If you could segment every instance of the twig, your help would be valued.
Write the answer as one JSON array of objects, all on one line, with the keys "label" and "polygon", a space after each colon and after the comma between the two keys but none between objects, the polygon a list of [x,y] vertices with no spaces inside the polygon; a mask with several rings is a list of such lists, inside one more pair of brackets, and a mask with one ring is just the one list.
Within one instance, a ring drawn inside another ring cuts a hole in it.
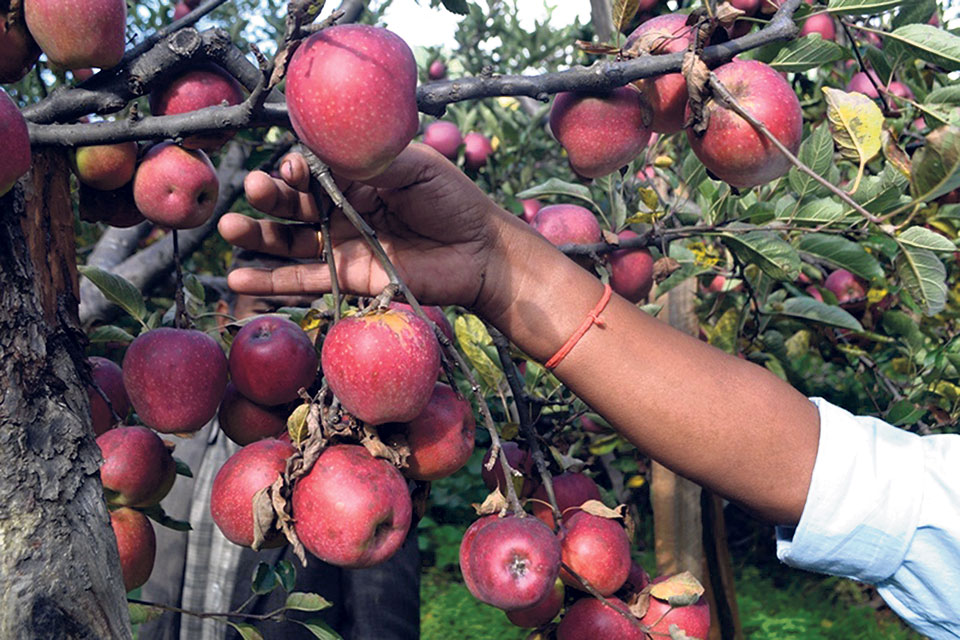
[{"label": "twig", "polygon": [[589,581],[582,577],[573,570],[565,563],[561,561],[561,568],[565,571],[572,577],[579,582],[583,589],[595,598],[599,600],[605,605],[618,613],[630,622],[633,626],[646,634],[649,630],[641,621],[626,610],[616,606],[594,588]]},{"label": "twig", "polygon": [[263,621],[270,620],[283,613],[287,608],[283,607],[264,614],[257,614],[234,612],[206,612],[189,610],[174,606],[144,601],[138,599],[128,598],[128,602],[156,608],[166,611],[188,615],[199,618],[242,618]]},{"label": "twig", "polygon": [[852,48],[855,54],[860,69],[866,76],[877,92],[883,106],[883,111],[885,115],[890,115],[890,107],[884,94],[883,88],[879,86],[870,70],[867,66],[861,55],[857,41],[854,38],[846,21],[839,17],[838,19],[848,39],[853,44]]}]

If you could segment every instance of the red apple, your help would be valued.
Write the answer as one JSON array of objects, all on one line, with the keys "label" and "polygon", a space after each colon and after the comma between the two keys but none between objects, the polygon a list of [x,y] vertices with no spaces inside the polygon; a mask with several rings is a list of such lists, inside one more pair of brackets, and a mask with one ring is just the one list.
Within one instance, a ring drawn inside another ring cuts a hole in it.
[{"label": "red apple", "polygon": [[432,481],[451,475],[465,465],[474,450],[475,422],[470,403],[447,385],[438,382],[427,405],[421,414],[405,425],[406,437],[410,450],[406,475],[415,480]]},{"label": "red apple", "polygon": [[335,445],[325,450],[309,473],[298,481],[293,490],[292,501],[296,532],[307,551],[324,561],[341,567],[360,568],[376,565],[388,559],[402,546],[411,523],[412,506],[406,483],[398,470],[387,462],[371,456],[364,447],[355,445]]},{"label": "red apple", "polygon": [[624,586],[628,589],[630,593],[636,593],[644,589],[651,581],[649,574],[635,561],[631,561],[630,570]]},{"label": "red apple", "polygon": [[[150,96],[150,110],[153,115],[172,115],[224,104],[231,105],[239,104],[243,99],[243,91],[241,85],[229,74],[218,66],[211,64],[198,69],[193,69],[175,78],[172,82],[153,91]],[[217,151],[234,136],[234,131],[220,131],[215,133],[190,135],[182,141],[182,146],[189,149],[202,149],[209,152]]]},{"label": "red apple", "polygon": [[175,21],[187,15],[192,11],[191,7],[184,2],[181,1],[176,3],[172,16],[172,20]]},{"label": "red apple", "polygon": [[711,293],[719,293],[723,292],[726,285],[727,279],[725,276],[718,274],[711,278],[706,286],[703,286],[704,291]]},{"label": "red apple", "polygon": [[115,494],[109,496],[109,502],[116,505],[138,507],[146,507],[159,503],[172,487],[176,474],[176,466],[170,451],[156,433],[145,427],[137,426],[122,426],[107,431],[96,438],[103,457],[100,473],[103,488]]},{"label": "red apple", "polygon": [[110,68],[119,63],[123,55],[126,42],[126,4],[124,0],[85,0],[67,4],[61,0],[24,0],[23,5],[25,19],[29,30],[51,64],[66,69],[87,67]]},{"label": "red apple", "polygon": [[388,310],[384,312],[343,318],[328,331],[322,347],[321,366],[329,386],[348,412],[371,425],[393,422],[409,422],[422,412],[431,397],[440,366],[440,348],[432,330],[426,322],[411,313],[398,310]]},{"label": "red apple", "polygon": [[[688,94],[684,77],[679,73],[672,73],[636,81],[634,84],[641,90],[653,111],[653,120],[650,128],[655,132],[667,134],[678,132],[682,129],[685,121],[684,108],[688,99]],[[688,15],[675,13],[661,15],[645,22],[632,32],[624,45],[628,48],[642,38],[649,46],[650,54],[661,55],[686,51],[692,39],[692,28],[686,24]]]},{"label": "red apple", "polygon": [[489,157],[494,151],[491,141],[485,135],[475,132],[469,132],[464,137],[464,162],[467,169],[473,170],[477,170],[486,165]]},{"label": "red apple", "polygon": [[566,204],[544,206],[535,216],[531,225],[536,230],[554,245],[559,246],[572,243],[581,244],[591,244],[600,242],[602,235],[601,229],[594,214],[589,210],[578,205]]},{"label": "red apple", "polygon": [[273,406],[293,401],[299,397],[299,389],[311,387],[317,375],[318,358],[312,342],[300,326],[283,316],[265,315],[256,318],[244,325],[234,338],[230,347],[229,366],[231,378],[238,391],[247,398],[259,404]]},{"label": "red apple", "polygon": [[862,282],[850,272],[844,269],[838,269],[828,275],[824,283],[824,287],[833,293],[841,304],[864,298],[866,295],[866,290]]},{"label": "red apple", "polygon": [[[708,601],[701,597],[696,603],[687,606],[673,607],[666,601],[651,596],[649,600],[649,607],[641,622],[649,627],[649,631],[653,637],[669,637],[669,629],[671,625],[675,625],[689,637],[706,640],[709,636],[711,618]],[[659,577],[652,582],[656,583],[664,580],[668,577]]]},{"label": "red apple", "polygon": [[79,68],[70,70],[74,78],[77,83],[81,83],[85,81],[94,75],[94,70],[88,67],[86,68]]},{"label": "red apple", "polygon": [[836,34],[836,28],[831,15],[827,14],[818,14],[809,17],[805,20],[799,34],[802,37],[814,33],[820,33],[822,40],[835,40]]},{"label": "red apple", "polygon": [[[287,459],[296,451],[291,443],[275,439],[264,439],[247,445],[232,455],[223,465],[214,479],[210,501],[210,510],[213,521],[227,539],[238,545],[250,547],[254,541],[253,499],[256,493],[273,484],[285,469]],[[276,547],[285,543],[285,538],[276,531],[271,531],[264,543],[264,547]]]},{"label": "red apple", "polygon": [[820,302],[824,302],[824,299],[819,289],[815,285],[810,285],[805,288],[806,293],[816,300]]},{"label": "red apple", "polygon": [[127,184],[132,179],[136,166],[138,151],[137,143],[132,141],[123,143],[78,147],[72,155],[73,169],[79,180],[86,185],[99,190],[109,191],[117,189]]},{"label": "red apple", "polygon": [[136,172],[133,185],[135,202],[144,217],[163,227],[173,229],[188,229],[198,227],[205,223],[213,214],[219,193],[219,180],[213,165],[203,151],[185,149],[171,142],[164,142],[152,147],[143,158]]},{"label": "red apple", "polygon": [[[748,122],[732,111],[711,100],[705,108],[709,116],[709,125],[702,137],[695,134],[692,128],[687,130],[687,137],[697,158],[718,178],[739,189],[744,189],[763,184],[785,175],[792,165],[786,157]],[[743,107],[766,126],[776,138],[794,154],[798,151],[802,136],[802,113],[798,99],[789,84],[773,69],[764,63],[752,60],[735,60],[716,69],[714,73]]]},{"label": "red apple", "polygon": [[[123,384],[122,371],[118,365],[106,358],[95,356],[89,358],[93,380],[108,398],[113,409],[122,421],[130,411],[130,402]],[[88,386],[92,424],[95,435],[100,435],[113,427],[117,422],[105,400],[92,386]]]},{"label": "red apple", "polygon": [[432,123],[425,128],[423,139],[424,143],[432,147],[449,159],[453,160],[457,159],[458,151],[463,142],[463,138],[457,125],[451,122],[443,121],[438,121]]},{"label": "red apple", "polygon": [[552,589],[537,603],[530,607],[506,612],[507,617],[514,625],[525,628],[535,628],[546,624],[553,620],[559,613],[563,604],[564,592],[564,586],[562,580],[556,580]]},{"label": "red apple", "polygon": [[522,217],[525,222],[531,223],[536,215],[543,206],[539,200],[533,199],[525,199],[520,201],[523,209]]},{"label": "red apple", "polygon": [[139,335],[128,348],[123,363],[123,380],[131,402],[143,423],[163,433],[183,433],[196,431],[203,427],[216,413],[227,384],[227,360],[216,341],[201,331],[166,328],[158,328]]},{"label": "red apple", "polygon": [[447,73],[447,68],[445,64],[442,60],[437,59],[431,63],[428,69],[428,77],[432,80],[440,80],[445,78]]},{"label": "red apple", "polygon": [[[871,70],[868,72],[856,72],[851,78],[845,89],[848,92],[859,92],[871,98],[875,99],[879,97],[877,87],[884,86],[875,72]],[[870,77],[875,81],[871,82]]]},{"label": "red apple", "polygon": [[[562,538],[562,562],[579,576],[584,579],[602,595],[609,596],[621,588],[629,575],[631,561],[629,540],[623,526],[616,520],[593,515],[579,510],[567,522]],[[586,590],[581,582],[565,570],[561,570],[561,577],[565,584],[577,589]]]},{"label": "red apple", "polygon": [[[628,640],[644,640],[649,637],[637,625],[630,622],[631,615],[625,603],[616,597],[607,598],[608,603],[620,611],[615,610],[598,599],[591,597],[585,597],[574,603],[566,612],[556,630],[557,640],[592,640],[607,639]],[[667,633],[663,638],[670,638]]]},{"label": "red apple", "polygon": [[365,25],[346,24],[330,27],[312,35],[298,47],[288,67],[285,93],[291,122],[299,138],[338,175],[355,180],[369,179],[382,172],[414,137],[418,128],[418,113],[416,97],[417,69],[412,52],[403,40],[389,30]]},{"label": "red apple", "polygon": [[472,551],[472,546],[478,532],[483,528],[500,519],[497,514],[483,516],[476,520],[468,527],[463,536],[459,550],[459,563],[463,580],[465,585],[471,593],[476,592],[476,582],[473,575],[473,567],[469,561],[470,555]]},{"label": "red apple", "polygon": [[761,0],[729,0],[730,4],[735,8],[744,11],[746,16],[754,16],[760,8]]},{"label": "red apple", "polygon": [[472,541],[467,563],[473,579],[473,589],[471,593],[479,600],[508,611],[527,608],[537,604],[553,589],[560,568],[560,541],[541,521],[531,517],[508,516],[491,522],[477,531]]},{"label": "red apple", "polygon": [[277,437],[286,431],[286,412],[283,407],[279,408],[263,406],[254,402],[237,391],[236,387],[231,381],[227,386],[218,412],[219,426],[229,439],[242,446],[266,438]]},{"label": "red apple", "polygon": [[[534,464],[533,458],[528,451],[521,449],[517,442],[505,441],[501,443],[501,448],[506,456],[508,463],[512,469],[519,471],[523,474],[522,484],[518,494],[521,498],[530,495],[534,490],[536,483],[532,476]],[[490,457],[489,449],[484,457],[481,469],[481,477],[488,490],[493,491],[499,487],[504,496],[507,492],[504,473],[499,457],[491,469],[487,470],[487,463]]]},{"label": "red apple", "polygon": [[17,82],[25,76],[37,61],[41,52],[27,29],[21,15],[16,22],[14,16],[7,12],[0,11],[0,84],[12,83]]},{"label": "red apple", "polygon": [[552,108],[549,122],[552,133],[567,152],[570,165],[577,174],[589,178],[597,178],[608,174],[631,162],[646,147],[651,132],[644,126],[642,96],[633,86],[628,85],[603,94],[565,92],[557,94]]},{"label": "red apple", "polygon": [[[654,261],[649,251],[643,247],[633,249],[620,249],[611,253],[608,259],[610,271],[610,278],[609,283],[613,291],[630,301],[636,303],[646,298],[653,286],[653,269]],[[619,232],[618,237],[622,240],[639,236],[635,232],[628,230]]]},{"label": "red apple", "polygon": [[[455,336],[453,328],[440,306],[435,306],[421,305],[421,308],[429,319],[438,326],[446,337],[453,342],[455,342]],[[401,310],[408,312],[413,313],[412,307],[408,304],[400,301],[392,301],[388,304],[390,309]]]},{"label": "red apple", "polygon": [[[594,481],[583,473],[569,472],[564,473],[554,477],[552,482],[557,505],[562,515],[562,520],[565,524],[579,511],[578,507],[588,500],[601,500],[599,489]],[[555,521],[545,487],[541,485],[532,496],[534,500],[532,508],[534,515],[551,528],[555,528]]]},{"label": "red apple", "polygon": [[125,591],[132,591],[147,582],[152,572],[156,554],[156,539],[153,527],[148,518],[140,512],[129,508],[120,508],[110,512],[110,523],[116,539]]},{"label": "red apple", "polygon": [[5,151],[0,157],[0,196],[5,195],[12,187],[16,181],[30,169],[31,161],[30,143],[25,120],[16,105],[4,91],[0,88],[0,138],[4,141]]}]

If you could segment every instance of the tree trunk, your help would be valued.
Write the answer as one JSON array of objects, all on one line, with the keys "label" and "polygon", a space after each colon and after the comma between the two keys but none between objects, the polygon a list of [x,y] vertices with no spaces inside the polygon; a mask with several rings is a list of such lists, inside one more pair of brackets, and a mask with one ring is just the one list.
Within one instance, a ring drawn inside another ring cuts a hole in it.
[{"label": "tree trunk", "polygon": [[62,152],[34,152],[33,178],[26,195],[20,185],[0,200],[0,549],[0,639],[94,639],[131,637],[114,535],[110,527],[98,472],[100,457],[90,425],[88,398],[78,367],[85,367],[84,338],[77,321],[77,280],[73,217],[67,169]]},{"label": "tree trunk", "polygon": [[613,39],[614,33],[613,21],[610,0],[591,0],[591,20],[596,34],[600,42],[609,42]]}]

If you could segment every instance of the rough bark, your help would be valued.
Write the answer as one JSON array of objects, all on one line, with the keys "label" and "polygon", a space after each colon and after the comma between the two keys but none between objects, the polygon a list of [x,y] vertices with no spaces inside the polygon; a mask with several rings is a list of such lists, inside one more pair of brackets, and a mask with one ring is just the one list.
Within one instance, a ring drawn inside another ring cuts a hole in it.
[{"label": "rough bark", "polygon": [[83,337],[77,320],[77,281],[72,212],[65,160],[59,152],[35,153],[33,168],[34,181],[26,195],[19,186],[0,201],[0,546],[0,639],[90,639],[131,637],[115,541],[109,522],[98,474],[100,455],[91,430],[87,392],[79,371],[84,366]]}]

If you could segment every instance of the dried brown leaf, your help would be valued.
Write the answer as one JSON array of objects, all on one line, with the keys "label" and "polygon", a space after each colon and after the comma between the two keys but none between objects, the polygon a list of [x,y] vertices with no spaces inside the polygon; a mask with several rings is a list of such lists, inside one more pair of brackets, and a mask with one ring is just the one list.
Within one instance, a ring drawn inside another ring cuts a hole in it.
[{"label": "dried brown leaf", "polygon": [[472,505],[479,516],[488,515],[501,512],[508,507],[507,499],[498,488],[489,494],[481,505],[474,503]]},{"label": "dried brown leaf", "polygon": [[695,52],[689,51],[685,53],[682,65],[682,73],[686,80],[689,98],[690,116],[689,121],[695,133],[702,134],[706,129],[709,123],[705,108],[708,97],[706,89],[709,79],[710,70]]},{"label": "dried brown leaf", "polygon": [[614,509],[609,508],[602,501],[591,499],[580,505],[581,510],[592,515],[609,519],[614,519],[623,518],[626,505],[620,505]]},{"label": "dried brown leaf", "polygon": [[911,176],[911,160],[904,150],[898,146],[895,134],[888,128],[884,128],[882,135],[883,146],[882,150],[885,157],[896,169],[909,179]]},{"label": "dried brown leaf", "polygon": [[655,261],[653,271],[655,280],[657,284],[661,283],[674,272],[681,268],[680,263],[675,259],[668,257],[663,257]]},{"label": "dried brown leaf", "polygon": [[601,231],[602,233],[603,240],[608,244],[615,246],[619,246],[620,243],[620,239],[618,235],[609,230],[605,229]]},{"label": "dried brown leaf", "polygon": [[674,607],[687,606],[695,603],[704,594],[704,586],[688,571],[684,571],[655,584],[650,585],[652,596],[667,602]]},{"label": "dried brown leaf", "polygon": [[578,48],[586,53],[596,55],[612,55],[616,54],[620,51],[619,47],[610,44],[602,43],[594,43],[587,41],[577,40],[576,43],[577,48]]},{"label": "dried brown leaf", "polygon": [[745,15],[745,11],[732,6],[729,2],[724,2],[717,7],[717,18],[719,25],[727,29],[732,28],[737,19]]},{"label": "dried brown leaf", "polygon": [[271,486],[267,486],[258,491],[253,498],[253,530],[254,538],[252,546],[253,550],[259,550],[265,542],[271,538],[271,534],[274,530],[274,525],[276,518],[273,503],[271,497]]},{"label": "dried brown leaf", "polygon": [[628,609],[631,614],[638,618],[643,618],[646,614],[649,608],[650,594],[650,584],[647,587],[631,596],[627,601]]}]

